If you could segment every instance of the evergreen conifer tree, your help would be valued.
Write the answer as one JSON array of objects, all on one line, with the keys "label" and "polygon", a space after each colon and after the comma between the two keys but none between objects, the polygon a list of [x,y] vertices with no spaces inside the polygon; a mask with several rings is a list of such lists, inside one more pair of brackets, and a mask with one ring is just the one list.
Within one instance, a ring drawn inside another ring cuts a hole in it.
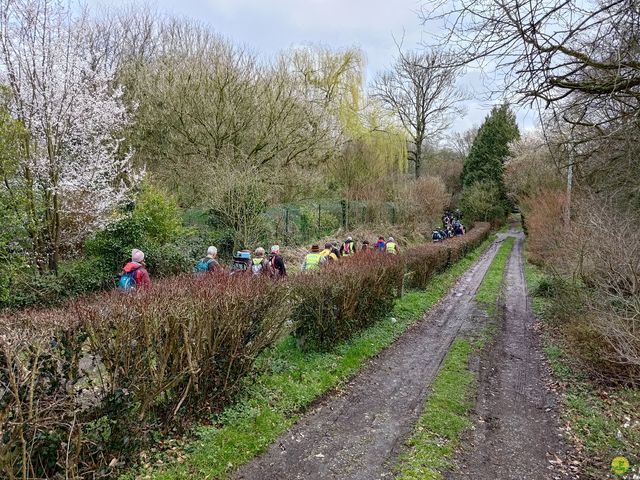
[{"label": "evergreen conifer tree", "polygon": [[514,113],[506,103],[494,107],[480,128],[465,162],[462,173],[462,181],[463,187],[469,187],[477,183],[495,184],[498,188],[504,194],[503,171],[503,164],[509,154],[509,143],[521,138]]}]

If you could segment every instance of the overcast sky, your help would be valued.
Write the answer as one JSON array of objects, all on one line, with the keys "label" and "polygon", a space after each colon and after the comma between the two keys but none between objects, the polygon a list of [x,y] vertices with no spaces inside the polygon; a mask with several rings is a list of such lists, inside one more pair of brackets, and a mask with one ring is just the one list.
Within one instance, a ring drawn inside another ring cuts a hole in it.
[{"label": "overcast sky", "polygon": [[[404,48],[419,48],[421,41],[429,36],[417,17],[421,2],[413,0],[148,0],[148,4],[163,12],[196,19],[209,24],[214,30],[235,42],[243,44],[268,57],[274,56],[280,51],[296,45],[322,44],[337,48],[357,46],[364,52],[367,62],[367,80],[371,80],[376,73],[392,63],[396,50],[394,39],[402,40]],[[462,131],[481,123],[493,103],[485,100],[483,83],[480,72],[470,72],[461,80],[461,84],[473,94],[474,100],[466,102],[466,116],[454,122],[451,130]],[[530,128],[535,121],[533,114],[520,111],[518,117],[521,128]],[[130,0],[89,0],[90,4],[128,4]]]}]

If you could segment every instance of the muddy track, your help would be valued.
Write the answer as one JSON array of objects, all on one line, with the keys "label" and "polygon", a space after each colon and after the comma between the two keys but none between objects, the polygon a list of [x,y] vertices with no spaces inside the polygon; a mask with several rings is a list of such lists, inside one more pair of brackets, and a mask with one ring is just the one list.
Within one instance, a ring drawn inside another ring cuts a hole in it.
[{"label": "muddy track", "polygon": [[393,477],[393,461],[413,429],[422,410],[427,393],[443,359],[461,328],[466,328],[473,318],[474,306],[473,297],[495,255],[500,241],[496,241],[462,277],[441,302],[424,318],[404,334],[390,347],[375,358],[342,389],[342,394],[328,398],[306,415],[289,431],[283,435],[261,456],[239,470],[233,478],[240,479],[356,479],[368,480]]},{"label": "muddy track", "polygon": [[557,416],[557,397],[547,388],[548,370],[540,346],[539,336],[533,329],[535,319],[530,308],[523,266],[523,235],[519,234],[510,257],[504,281],[505,308],[496,342],[479,362],[479,384],[477,401],[475,409],[475,428],[468,436],[465,442],[467,446],[458,461],[458,470],[445,476],[449,480],[474,479],[503,479],[534,480],[569,478],[560,468],[557,459],[564,459],[566,448],[561,439]]}]

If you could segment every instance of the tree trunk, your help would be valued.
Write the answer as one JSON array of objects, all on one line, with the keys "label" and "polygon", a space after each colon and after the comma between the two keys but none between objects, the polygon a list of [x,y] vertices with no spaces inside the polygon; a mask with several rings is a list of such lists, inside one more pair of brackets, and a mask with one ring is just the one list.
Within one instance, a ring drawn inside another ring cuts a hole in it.
[{"label": "tree trunk", "polygon": [[571,209],[573,174],[573,156],[571,156],[570,162],[571,162],[568,166],[567,176],[566,195],[566,203],[564,215],[564,225],[567,230],[570,228],[571,218]]},{"label": "tree trunk", "polygon": [[422,146],[421,142],[417,142],[415,148],[415,177],[416,179],[420,178],[421,174],[421,164]]}]

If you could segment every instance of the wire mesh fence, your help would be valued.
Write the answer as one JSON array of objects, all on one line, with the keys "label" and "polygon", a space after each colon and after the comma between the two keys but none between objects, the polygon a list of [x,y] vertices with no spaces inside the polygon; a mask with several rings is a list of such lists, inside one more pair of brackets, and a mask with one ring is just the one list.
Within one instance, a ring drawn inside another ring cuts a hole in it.
[{"label": "wire mesh fence", "polygon": [[339,229],[347,230],[361,225],[377,223],[395,224],[397,220],[396,204],[388,202],[382,202],[346,201],[337,201],[309,202],[297,204],[283,204],[269,208],[265,214],[272,226],[275,239],[284,244],[303,242],[329,235]]}]

